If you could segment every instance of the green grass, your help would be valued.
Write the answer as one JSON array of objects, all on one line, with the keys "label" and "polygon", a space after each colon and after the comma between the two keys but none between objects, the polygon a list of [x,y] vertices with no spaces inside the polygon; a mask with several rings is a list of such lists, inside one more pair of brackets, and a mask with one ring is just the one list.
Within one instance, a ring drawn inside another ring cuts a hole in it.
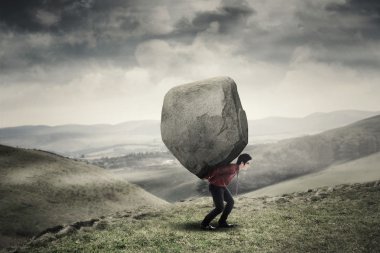
[{"label": "green grass", "polygon": [[211,197],[201,198],[178,203],[165,210],[153,211],[123,217],[119,215],[104,218],[104,222],[109,225],[102,230],[94,228],[82,229],[73,234],[58,238],[51,235],[54,240],[48,241],[37,240],[20,249],[19,252],[380,252],[380,185],[374,186],[374,182],[362,184],[342,185],[330,192],[326,187],[319,190],[323,194],[318,194],[314,191],[291,194],[278,198],[267,197],[255,198],[245,196],[235,199],[235,206],[229,218],[229,222],[239,224],[239,227],[232,229],[220,229],[216,231],[203,231],[199,229],[199,223],[208,212],[213,208]]}]

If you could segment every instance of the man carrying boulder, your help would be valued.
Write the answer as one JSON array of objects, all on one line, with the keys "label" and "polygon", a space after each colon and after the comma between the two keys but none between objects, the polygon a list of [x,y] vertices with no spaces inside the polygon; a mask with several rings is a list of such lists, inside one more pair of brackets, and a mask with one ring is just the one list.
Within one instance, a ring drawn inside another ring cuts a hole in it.
[{"label": "man carrying boulder", "polygon": [[[231,193],[228,189],[227,186],[232,180],[235,175],[241,170],[245,170],[249,167],[249,162],[252,158],[250,155],[245,153],[240,155],[237,160],[237,164],[230,164],[217,168],[213,170],[207,175],[203,178],[209,180],[209,190],[211,193],[215,206],[215,208],[208,213],[205,217],[201,224],[201,228],[205,230],[215,230],[216,228],[209,223],[218,215],[222,212],[222,214],[218,222],[218,228],[230,228],[236,226],[233,224],[227,224],[227,218],[232,210],[234,204],[234,200]],[[225,207],[223,201],[227,203]]]}]

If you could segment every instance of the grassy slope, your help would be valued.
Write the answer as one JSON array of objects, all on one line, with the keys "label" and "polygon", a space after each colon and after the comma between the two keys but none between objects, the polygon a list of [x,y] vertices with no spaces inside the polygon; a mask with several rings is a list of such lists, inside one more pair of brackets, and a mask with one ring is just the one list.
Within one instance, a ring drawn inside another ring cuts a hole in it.
[{"label": "grassy slope", "polygon": [[253,159],[252,164],[254,169],[247,171],[246,175],[239,180],[239,188],[241,192],[249,192],[293,178],[316,172],[334,164],[342,163],[365,157],[375,153],[380,152],[380,115],[374,117],[368,118],[347,126],[331,130],[315,135],[283,140],[275,144],[262,145],[256,146],[247,146],[243,151],[252,154]]},{"label": "grassy slope", "polygon": [[[380,151],[380,115],[354,123],[348,126],[335,129],[316,135],[284,140],[278,143],[263,145],[248,145],[241,153],[251,153],[253,159],[251,169],[241,175],[239,182],[239,192],[246,193],[287,180],[322,170],[333,164],[341,163],[367,156]],[[158,155],[151,156],[146,155],[139,157],[130,156],[99,159],[95,163],[106,168],[119,168],[111,171],[118,176],[136,184],[159,197],[171,202],[178,201],[191,197],[203,195],[203,190],[207,188],[201,180],[189,172],[178,162],[165,164],[164,161],[177,160],[170,154],[163,153],[162,156]],[[235,179],[231,183],[231,188],[235,189]]]},{"label": "grassy slope", "polygon": [[18,149],[0,145],[0,248],[25,239],[49,227],[74,221],[96,217],[123,210],[134,210],[148,206],[160,207],[169,204],[142,189],[124,180],[119,179],[110,173],[100,168],[42,151]]},{"label": "grassy slope", "polygon": [[352,161],[338,165],[331,166],[321,171],[302,176],[276,184],[245,194],[246,196],[255,197],[267,195],[272,196],[299,191],[308,190],[306,189],[324,186],[328,186],[346,183],[357,183],[369,181],[375,179],[380,178],[380,152],[379,152],[372,155]]},{"label": "grassy slope", "polygon": [[110,170],[110,172],[128,181],[137,185],[159,197],[166,200],[166,201],[173,202],[199,195],[196,191],[197,183],[200,179],[186,170],[186,169],[175,164],[173,165],[166,165],[148,166],[141,168],[130,170],[125,170],[121,169],[115,170]]},{"label": "grassy slope", "polygon": [[18,252],[380,252],[380,185],[379,181],[362,184],[336,186],[333,190],[325,188],[278,197],[266,198],[239,197],[235,201],[235,206],[228,221],[240,224],[237,228],[229,230],[221,229],[214,231],[201,231],[198,224],[212,207],[211,197],[200,198],[173,205],[170,209],[133,215],[107,217],[102,220],[105,225],[101,228],[88,227],[75,230],[72,234],[60,237],[56,234],[47,234],[20,248]]}]

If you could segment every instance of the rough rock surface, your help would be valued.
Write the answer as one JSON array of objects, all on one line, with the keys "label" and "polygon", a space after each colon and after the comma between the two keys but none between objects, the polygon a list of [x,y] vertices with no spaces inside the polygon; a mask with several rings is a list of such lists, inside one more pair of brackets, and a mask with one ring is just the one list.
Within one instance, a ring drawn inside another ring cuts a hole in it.
[{"label": "rough rock surface", "polygon": [[206,175],[210,169],[218,166],[227,164],[234,160],[243,150],[248,143],[248,125],[245,112],[242,107],[235,82],[230,77],[216,77],[182,85],[171,88],[164,97],[161,119],[161,133],[162,139],[166,146],[185,168],[200,178]]}]

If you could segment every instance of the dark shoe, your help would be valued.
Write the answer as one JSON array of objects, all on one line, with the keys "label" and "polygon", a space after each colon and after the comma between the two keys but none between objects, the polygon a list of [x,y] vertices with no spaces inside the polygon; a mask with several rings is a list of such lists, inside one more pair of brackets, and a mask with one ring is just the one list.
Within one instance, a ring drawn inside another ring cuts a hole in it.
[{"label": "dark shoe", "polygon": [[230,228],[235,227],[238,225],[234,224],[222,223],[218,225],[218,228]]},{"label": "dark shoe", "polygon": [[206,230],[215,230],[216,228],[214,226],[210,225],[205,225],[201,224],[201,229]]}]

